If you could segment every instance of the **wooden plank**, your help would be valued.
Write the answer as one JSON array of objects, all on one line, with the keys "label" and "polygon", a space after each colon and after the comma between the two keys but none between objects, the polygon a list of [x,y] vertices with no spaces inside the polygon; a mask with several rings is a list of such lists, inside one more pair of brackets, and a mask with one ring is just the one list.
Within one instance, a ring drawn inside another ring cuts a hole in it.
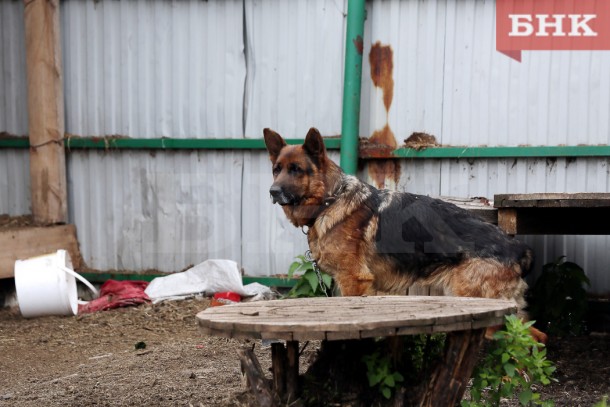
[{"label": "wooden plank", "polygon": [[538,194],[498,194],[494,196],[494,206],[497,208],[515,208],[540,207],[610,207],[610,193],[540,193]]},{"label": "wooden plank", "polygon": [[493,207],[493,206],[488,199],[480,197],[474,198],[465,198],[441,196],[438,198],[448,203],[451,203],[479,217],[486,222],[494,224],[497,224],[498,220],[497,215],[497,209]]},{"label": "wooden plank", "polygon": [[0,278],[9,278],[14,276],[14,264],[16,260],[52,253],[60,249],[66,249],[70,255],[74,269],[78,269],[84,266],[77,239],[75,225],[69,225],[63,225],[44,227],[32,227],[16,228],[5,230],[0,230],[0,246],[2,249],[0,252]]},{"label": "wooden plank", "polygon": [[504,316],[500,316],[502,317],[497,317],[494,319],[487,319],[483,321],[473,320],[472,323],[472,329],[477,329],[486,328],[492,326],[499,326],[503,325],[505,321]]},{"label": "wooden plank", "polygon": [[297,399],[300,395],[299,380],[299,343],[296,341],[287,341],[286,346],[286,400],[287,404]]},{"label": "wooden plank", "polygon": [[307,332],[293,332],[293,340],[298,341],[324,340],[327,336],[325,331],[309,331]]},{"label": "wooden plank", "polygon": [[432,333],[452,332],[453,331],[468,330],[472,329],[472,321],[461,321],[463,322],[458,322],[447,324],[440,324],[432,326]]},{"label": "wooden plank", "polygon": [[431,334],[432,332],[432,326],[425,326],[423,327],[402,327],[397,329],[396,334],[397,335],[401,336],[405,335],[426,334]]},{"label": "wooden plank", "polygon": [[64,143],[64,107],[59,22],[59,0],[27,0],[25,4],[24,16],[25,30],[26,63],[28,83],[28,108],[30,148],[30,170],[32,213],[36,221],[47,224],[67,223],[67,194]]},{"label": "wooden plank", "polygon": [[261,407],[272,407],[278,405],[276,397],[266,380],[264,372],[252,349],[247,348],[243,348],[238,350],[241,363],[241,371],[246,377],[247,387],[254,398],[257,401],[257,405]]},{"label": "wooden plank", "polygon": [[447,335],[444,360],[438,364],[431,376],[431,378],[426,387],[422,399],[416,404],[422,407],[449,406],[457,405],[462,398],[465,391],[474,368],[479,350],[482,345],[484,333],[484,329],[472,331],[470,330],[451,333]]},{"label": "wooden plank", "polygon": [[360,338],[383,337],[397,336],[397,327],[381,327],[367,330],[360,330]]},{"label": "wooden plank", "polygon": [[517,234],[517,213],[516,209],[503,208],[498,210],[498,227],[508,234],[513,235]]},{"label": "wooden plank", "polygon": [[272,367],[271,367],[273,382],[273,389],[276,394],[284,394],[286,389],[286,373],[287,359],[286,348],[284,343],[279,342],[275,343],[271,343],[271,347]]},{"label": "wooden plank", "polygon": [[469,329],[475,320],[478,326],[497,325],[504,315],[515,312],[516,308],[512,301],[478,298],[446,297],[386,296],[384,297],[338,297],[319,299],[276,300],[259,303],[245,303],[207,309],[197,315],[198,323],[207,330],[231,332],[231,335],[252,335],[256,337],[292,340],[304,340],[325,338],[329,340],[358,339],[365,336],[379,336],[401,334],[427,333],[438,330],[447,331]]},{"label": "wooden plank", "polygon": [[332,314],[332,309],[325,315],[326,319],[322,321],[317,313],[309,314],[305,312],[284,313],[277,315],[262,314],[254,317],[250,320],[246,320],[240,315],[225,315],[220,319],[209,320],[205,325],[214,329],[226,329],[235,332],[243,331],[248,332],[258,331],[267,333],[271,335],[275,332],[308,332],[319,331],[336,332],[349,330],[366,331],[381,328],[390,328],[398,326],[419,326],[457,323],[472,320],[472,312],[479,312],[482,319],[494,315],[487,315],[488,311],[483,311],[477,308],[473,310],[454,308],[449,315],[437,313],[435,309],[405,310],[396,309],[381,311],[369,310],[371,313],[353,312],[344,312],[337,314]]},{"label": "wooden plank", "polygon": [[356,330],[351,331],[331,332],[326,332],[326,339],[330,341],[345,340],[357,339],[361,339],[360,331]]},{"label": "wooden plank", "polygon": [[261,332],[260,333],[260,339],[273,340],[279,340],[292,341],[294,340],[292,332],[269,332],[263,331]]}]

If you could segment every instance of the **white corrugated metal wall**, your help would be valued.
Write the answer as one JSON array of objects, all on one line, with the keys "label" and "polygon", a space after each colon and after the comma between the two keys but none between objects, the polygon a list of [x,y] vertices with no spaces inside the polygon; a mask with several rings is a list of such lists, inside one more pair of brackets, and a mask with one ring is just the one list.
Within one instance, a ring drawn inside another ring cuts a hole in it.
[{"label": "white corrugated metal wall", "polygon": [[[415,131],[431,133],[444,145],[491,146],[609,144],[610,138],[610,51],[536,51],[523,53],[523,62],[519,63],[495,51],[495,0],[446,1],[408,0],[375,0],[367,4],[368,17],[365,23],[365,43],[363,73],[362,133],[370,135],[388,122],[399,143]],[[372,87],[368,57],[372,44],[378,41],[393,48],[393,62],[394,98],[387,119],[381,89]]]},{"label": "white corrugated metal wall", "polygon": [[[27,94],[27,83],[25,67],[25,37],[23,13],[24,5],[22,1],[0,1],[0,137],[3,132],[13,136],[28,135]],[[28,151],[12,149],[5,150],[0,149],[0,214],[19,215],[27,214],[31,212]]]},{"label": "white corrugated metal wall", "polygon": [[[415,131],[433,134],[442,145],[471,146],[608,145],[610,138],[610,51],[579,52],[549,51],[524,52],[521,64],[495,51],[495,2],[488,0],[467,1],[389,0],[374,0],[367,4],[368,18],[365,23],[365,42],[361,133],[370,135],[388,123],[399,145]],[[482,196],[490,198],[499,193],[565,192],[610,192],[609,160],[605,158],[544,159],[402,160],[400,177],[396,183],[396,189],[423,194],[466,197]],[[563,255],[583,266],[592,281],[593,292],[610,292],[610,268],[607,254],[610,250],[610,236],[522,236],[536,251],[539,265]],[[383,91],[373,85],[368,57],[372,43],[391,47],[393,55],[394,98],[388,113],[383,103]],[[373,179],[365,168],[360,175],[374,184]]]},{"label": "white corrugated metal wall", "polygon": [[[118,135],[140,138],[258,138],[263,127],[271,127],[290,138],[302,137],[313,124],[327,136],[340,133],[343,58],[346,0],[290,1],[273,0],[147,1],[62,1],[61,18],[63,42],[67,133],[83,137]],[[365,26],[361,135],[369,135],[389,124],[399,146],[414,131],[430,132],[444,145],[547,145],[608,144],[610,136],[610,75],[610,52],[525,52],[521,65],[494,50],[494,1],[375,0],[367,4],[368,17]],[[210,257],[228,257],[239,261],[250,275],[284,274],[292,257],[306,249],[304,236],[286,221],[280,209],[270,204],[266,191],[271,182],[268,159],[263,151],[110,152],[74,150],[68,156],[71,219],[77,226],[82,251],[89,266],[100,269],[142,270],[152,268],[171,272]],[[607,159],[524,159],[446,160],[402,160],[398,189],[425,194],[492,197],[494,193],[609,191]],[[2,49],[0,132],[27,134],[22,2],[0,0]],[[544,262],[564,253],[586,268],[598,291],[610,291],[610,274],[605,263],[610,246],[608,237],[525,237]],[[1,213],[19,214],[29,212],[27,151],[1,150],[0,159]],[[393,49],[394,96],[389,113],[385,109],[382,90],[372,86],[368,56],[372,44],[379,42]]]},{"label": "white corrugated metal wall", "polygon": [[238,138],[242,135],[244,84],[246,73],[243,37],[243,4],[241,0],[206,1],[190,0],[182,1],[146,0],[113,1],[69,0],[61,2],[61,26],[65,78],[66,132],[85,137],[119,135],[137,138]]},{"label": "white corrugated metal wall", "polygon": [[[314,125],[325,135],[340,135],[341,128],[343,60],[346,2],[342,0],[305,0],[293,1],[263,0],[245,2],[247,72],[245,109],[246,113],[244,136],[248,138],[262,138],[262,128],[271,127],[287,138],[304,138],[309,128]],[[264,151],[245,153],[242,214],[243,226],[242,243],[243,263],[249,273],[262,275],[286,273],[295,256],[304,253],[307,247],[306,237],[287,220],[279,206],[271,204],[268,191],[272,181],[268,156]],[[333,155],[338,161],[338,154]]]},{"label": "white corrugated metal wall", "polygon": [[[340,134],[345,2],[324,0],[295,2],[218,0],[101,2],[76,0],[62,2],[62,30],[65,74],[66,132],[81,137],[116,135],[138,138],[261,138],[263,127],[272,127],[288,138],[302,138],[314,123],[325,134]],[[214,151],[141,153],[86,151],[72,151],[68,158],[71,218],[76,224],[84,258],[90,267],[103,269],[176,271],[209,258],[228,258],[238,261],[250,275],[284,274],[295,255],[303,253],[307,243],[301,232],[287,223],[278,208],[271,205],[267,190],[271,183],[270,164],[265,151],[224,153]]]}]

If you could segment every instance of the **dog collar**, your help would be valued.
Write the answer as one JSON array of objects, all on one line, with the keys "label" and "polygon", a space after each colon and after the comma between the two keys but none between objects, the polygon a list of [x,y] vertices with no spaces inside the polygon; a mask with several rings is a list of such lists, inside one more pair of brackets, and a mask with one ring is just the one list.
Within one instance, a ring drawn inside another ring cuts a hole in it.
[{"label": "dog collar", "polygon": [[327,207],[334,203],[337,199],[337,197],[335,196],[329,196],[331,197],[327,197],[323,202],[325,207]]}]

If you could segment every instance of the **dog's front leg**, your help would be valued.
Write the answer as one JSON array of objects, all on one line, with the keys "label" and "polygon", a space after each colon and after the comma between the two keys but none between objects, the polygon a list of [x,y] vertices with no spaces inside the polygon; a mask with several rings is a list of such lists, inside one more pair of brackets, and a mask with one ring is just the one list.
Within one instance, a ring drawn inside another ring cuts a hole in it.
[{"label": "dog's front leg", "polygon": [[375,291],[373,287],[374,277],[368,270],[359,270],[347,269],[339,273],[334,277],[342,296],[356,296],[375,295]]}]

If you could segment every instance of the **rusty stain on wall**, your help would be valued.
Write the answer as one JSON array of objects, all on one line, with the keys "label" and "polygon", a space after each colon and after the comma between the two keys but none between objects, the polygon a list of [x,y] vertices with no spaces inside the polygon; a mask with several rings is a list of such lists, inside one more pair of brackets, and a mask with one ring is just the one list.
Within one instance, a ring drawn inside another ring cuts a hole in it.
[{"label": "rusty stain on wall", "polygon": [[[397,183],[400,177],[401,170],[399,161],[396,159],[381,159],[379,160],[371,160],[369,163],[369,174],[372,179],[378,188],[386,188],[390,186],[386,184],[386,180],[391,180],[395,183]],[[387,146],[389,150],[393,151],[398,147],[393,133],[388,124],[386,124],[383,129],[375,131],[369,139],[369,143],[381,146]]]},{"label": "rusty stain on wall", "polygon": [[[393,53],[392,48],[388,45],[382,45],[378,40],[371,48],[369,55],[369,59],[371,70],[371,78],[374,85],[383,91],[383,101],[386,111],[386,123],[383,128],[374,132],[368,140],[370,144],[382,149],[392,151],[397,148],[396,138],[389,125],[387,118],[392,103],[394,83],[393,76]],[[371,160],[368,165],[368,169],[369,175],[378,188],[388,188],[397,184],[401,173],[399,160]]]},{"label": "rusty stain on wall", "polygon": [[393,150],[397,148],[396,140],[394,134],[387,123],[386,124],[383,129],[375,131],[371,137],[369,138],[369,142],[378,145],[390,147]]},{"label": "rusty stain on wall", "polygon": [[394,85],[393,76],[393,53],[392,48],[388,45],[382,45],[378,40],[371,48],[369,55],[369,61],[371,69],[371,77],[374,85],[382,89],[384,94],[383,98],[386,111],[389,111],[393,98],[393,89]]}]

